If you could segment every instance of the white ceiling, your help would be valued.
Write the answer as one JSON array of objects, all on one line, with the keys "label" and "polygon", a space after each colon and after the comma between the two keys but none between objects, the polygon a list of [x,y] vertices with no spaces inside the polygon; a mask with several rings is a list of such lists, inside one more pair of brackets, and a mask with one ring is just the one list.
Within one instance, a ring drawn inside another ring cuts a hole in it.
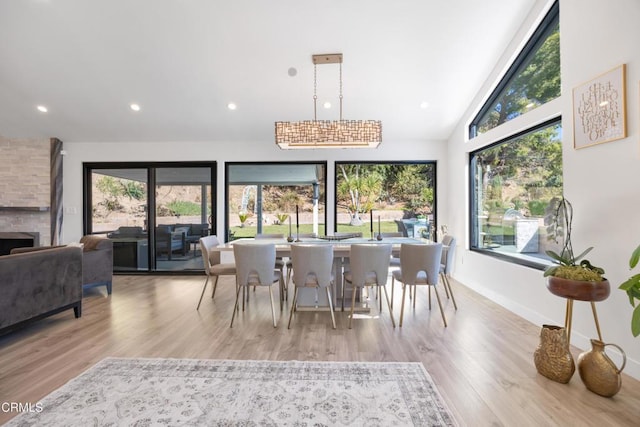
[{"label": "white ceiling", "polygon": [[[382,119],[384,140],[446,140],[536,0],[326,0],[313,2],[294,0],[0,0],[0,135],[13,138],[57,137],[64,141],[244,141],[273,140],[274,122],[313,119],[313,73],[312,54],[343,53],[344,119]],[[338,119],[338,65],[322,65],[318,67],[318,119]],[[136,113],[128,109],[131,102],[140,103],[142,110]],[[39,104],[49,107],[46,115],[35,110]],[[239,105],[235,112],[226,108],[229,101]],[[327,100],[335,106],[327,111],[321,105]],[[289,67],[298,69],[295,77],[288,76]],[[428,109],[419,108],[426,100]]]}]

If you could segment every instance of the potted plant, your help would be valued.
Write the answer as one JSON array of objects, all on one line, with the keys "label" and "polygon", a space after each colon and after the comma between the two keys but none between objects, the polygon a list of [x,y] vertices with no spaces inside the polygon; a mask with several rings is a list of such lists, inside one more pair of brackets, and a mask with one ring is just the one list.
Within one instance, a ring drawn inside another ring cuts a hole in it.
[{"label": "potted plant", "polygon": [[241,226],[241,228],[245,226],[245,223],[248,217],[248,213],[243,211],[242,211],[238,213],[238,216],[241,223],[240,228]]},{"label": "potted plant", "polygon": [[547,209],[545,217],[548,238],[558,243],[558,239],[562,239],[562,250],[558,253],[552,250],[547,250],[546,254],[554,260],[554,264],[545,269],[544,275],[547,279],[547,288],[555,295],[574,300],[589,301],[601,301],[607,298],[610,292],[610,286],[608,280],[603,277],[604,270],[584,258],[594,247],[589,247],[583,252],[576,256],[574,252],[571,239],[573,212],[573,207],[567,199],[563,197],[552,199]]},{"label": "potted plant", "polygon": [[[627,293],[631,305],[635,307],[632,315],[631,324],[632,333],[635,338],[640,334],[640,304],[636,305],[636,300],[640,301],[640,274],[635,274],[619,286],[619,289],[623,290]],[[633,252],[629,261],[629,266],[631,270],[636,267],[640,259],[640,244]]]}]

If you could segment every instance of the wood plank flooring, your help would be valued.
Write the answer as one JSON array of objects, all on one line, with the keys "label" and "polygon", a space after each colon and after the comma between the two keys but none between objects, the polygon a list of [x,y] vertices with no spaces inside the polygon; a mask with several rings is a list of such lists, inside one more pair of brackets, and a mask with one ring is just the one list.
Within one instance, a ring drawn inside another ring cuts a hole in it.
[{"label": "wood plank flooring", "polygon": [[[215,300],[210,299],[210,286],[199,311],[195,310],[205,276],[115,276],[112,296],[107,297],[104,289],[90,289],[83,300],[83,317],[74,320],[72,310],[35,323],[16,332],[0,337],[0,402],[35,402],[105,357],[211,358],[216,359],[377,361],[418,361],[424,364],[461,426],[631,426],[640,424],[640,382],[624,375],[622,389],[614,398],[604,398],[587,391],[576,373],[568,385],[556,383],[537,374],[533,362],[533,353],[538,344],[540,328],[516,316],[454,281],[458,312],[440,287],[449,326],[445,329],[434,297],[432,311],[428,310],[427,288],[419,288],[416,309],[405,307],[404,327],[393,329],[385,303],[381,315],[375,307],[369,314],[357,314],[352,329],[347,329],[347,312],[336,312],[337,330],[332,330],[329,312],[301,312],[294,314],[291,330],[287,329],[288,303],[281,313],[277,329],[272,326],[268,292],[264,288],[252,293],[246,310],[236,317],[233,329],[229,328],[234,292],[233,277],[221,277]],[[399,317],[401,292],[396,285],[394,307],[397,322]],[[16,415],[0,411],[0,424]],[[580,350],[574,348],[576,358]]]}]

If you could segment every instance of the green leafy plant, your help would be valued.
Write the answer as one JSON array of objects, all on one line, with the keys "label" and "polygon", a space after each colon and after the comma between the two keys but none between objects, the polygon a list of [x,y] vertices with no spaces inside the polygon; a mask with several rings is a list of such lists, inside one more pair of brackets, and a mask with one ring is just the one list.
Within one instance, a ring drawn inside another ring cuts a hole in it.
[{"label": "green leafy plant", "polygon": [[175,200],[166,204],[166,208],[170,211],[172,215],[178,216],[187,215],[196,215],[200,214],[201,210],[201,206],[198,204],[193,202],[180,200]]},{"label": "green leafy plant", "polygon": [[241,223],[242,228],[248,217],[248,213],[246,212],[239,212],[238,215],[239,219]]},{"label": "green leafy plant", "polygon": [[550,202],[545,217],[545,225],[547,225],[547,234],[549,239],[558,243],[558,239],[562,239],[563,243],[562,249],[560,253],[547,249],[546,254],[553,259],[555,263],[545,269],[544,276],[553,276],[568,279],[582,281],[603,281],[604,270],[602,268],[592,265],[590,261],[583,259],[594,247],[589,247],[583,252],[576,256],[573,249],[571,239],[573,212],[573,208],[570,202],[563,197],[559,198],[553,198]]},{"label": "green leafy plant", "polygon": [[288,214],[284,213],[278,213],[276,216],[279,225],[280,224],[284,224],[284,223],[287,219],[289,216]]},{"label": "green leafy plant", "polygon": [[[640,274],[635,274],[619,286],[619,289],[624,290],[628,295],[630,303],[634,309],[631,321],[631,328],[633,336],[636,337],[640,334],[640,304],[636,305],[636,300],[640,301]],[[640,244],[633,252],[629,260],[629,266],[631,270],[636,267],[640,259]]]}]

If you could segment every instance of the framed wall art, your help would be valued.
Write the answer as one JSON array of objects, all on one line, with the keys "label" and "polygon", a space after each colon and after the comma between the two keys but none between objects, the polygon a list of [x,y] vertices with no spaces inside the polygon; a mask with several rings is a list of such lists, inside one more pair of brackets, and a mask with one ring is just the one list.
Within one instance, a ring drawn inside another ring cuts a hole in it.
[{"label": "framed wall art", "polygon": [[626,138],[626,123],[625,86],[626,65],[623,64],[573,89],[573,114],[574,148],[579,149],[598,144]]}]

